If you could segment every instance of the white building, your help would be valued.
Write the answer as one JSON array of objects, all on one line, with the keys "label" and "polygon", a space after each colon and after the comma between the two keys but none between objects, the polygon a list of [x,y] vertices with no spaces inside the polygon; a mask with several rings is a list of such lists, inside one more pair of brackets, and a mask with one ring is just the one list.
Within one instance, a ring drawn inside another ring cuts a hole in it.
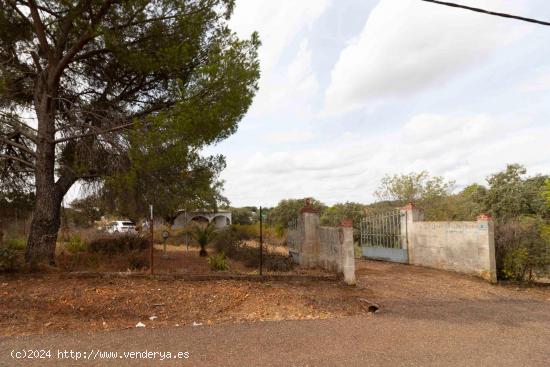
[{"label": "white building", "polygon": [[217,228],[223,228],[231,225],[232,221],[231,212],[227,210],[210,211],[204,210],[198,210],[190,212],[181,211],[174,222],[173,228],[181,228],[186,227],[189,223],[193,221],[198,222],[211,223]]}]

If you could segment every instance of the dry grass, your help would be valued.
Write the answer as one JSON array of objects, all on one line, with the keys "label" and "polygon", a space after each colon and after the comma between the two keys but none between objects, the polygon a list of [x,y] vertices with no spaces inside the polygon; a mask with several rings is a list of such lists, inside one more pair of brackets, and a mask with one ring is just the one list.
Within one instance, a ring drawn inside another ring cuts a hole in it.
[{"label": "dry grass", "polygon": [[[0,278],[0,336],[42,333],[65,330],[106,330],[131,328],[141,321],[149,327],[183,325],[197,322],[206,324],[258,320],[281,320],[329,318],[351,315],[362,312],[361,305],[355,300],[356,290],[331,282],[316,282],[310,281],[286,283],[237,281],[231,280],[196,282],[114,278],[110,280],[104,279],[65,279],[56,275],[47,275],[39,277]],[[155,316],[154,320],[148,319]]]}]

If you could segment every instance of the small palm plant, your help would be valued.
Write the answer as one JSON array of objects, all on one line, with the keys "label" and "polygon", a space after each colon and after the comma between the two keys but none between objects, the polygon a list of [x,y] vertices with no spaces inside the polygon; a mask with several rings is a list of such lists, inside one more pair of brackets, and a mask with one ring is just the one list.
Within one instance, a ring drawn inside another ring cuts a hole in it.
[{"label": "small palm plant", "polygon": [[208,245],[215,235],[214,228],[212,225],[208,224],[209,225],[197,225],[192,228],[190,232],[191,236],[199,243],[200,249],[199,255],[203,257],[207,255],[206,246]]}]

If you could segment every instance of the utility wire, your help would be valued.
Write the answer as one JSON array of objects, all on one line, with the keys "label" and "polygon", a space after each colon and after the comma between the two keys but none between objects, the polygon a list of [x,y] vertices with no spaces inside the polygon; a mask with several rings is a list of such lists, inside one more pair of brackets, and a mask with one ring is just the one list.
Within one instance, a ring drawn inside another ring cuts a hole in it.
[{"label": "utility wire", "polygon": [[495,12],[483,9],[467,6],[449,2],[444,1],[432,0],[420,0],[423,1],[443,5],[451,7],[464,9],[472,11],[491,15],[501,17],[514,19],[532,23],[548,26],[550,26],[550,22],[547,22],[534,19],[503,13]]}]

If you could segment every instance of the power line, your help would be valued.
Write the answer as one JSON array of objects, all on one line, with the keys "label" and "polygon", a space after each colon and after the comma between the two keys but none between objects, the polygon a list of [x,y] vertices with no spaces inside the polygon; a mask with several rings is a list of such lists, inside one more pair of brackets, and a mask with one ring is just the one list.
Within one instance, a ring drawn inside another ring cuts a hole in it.
[{"label": "power line", "polygon": [[503,13],[495,12],[483,9],[452,3],[444,1],[432,0],[420,0],[427,2],[434,3],[451,7],[464,9],[472,11],[491,15],[501,17],[514,19],[532,23],[540,24],[541,25],[550,26],[550,22],[547,22],[534,19]]}]

